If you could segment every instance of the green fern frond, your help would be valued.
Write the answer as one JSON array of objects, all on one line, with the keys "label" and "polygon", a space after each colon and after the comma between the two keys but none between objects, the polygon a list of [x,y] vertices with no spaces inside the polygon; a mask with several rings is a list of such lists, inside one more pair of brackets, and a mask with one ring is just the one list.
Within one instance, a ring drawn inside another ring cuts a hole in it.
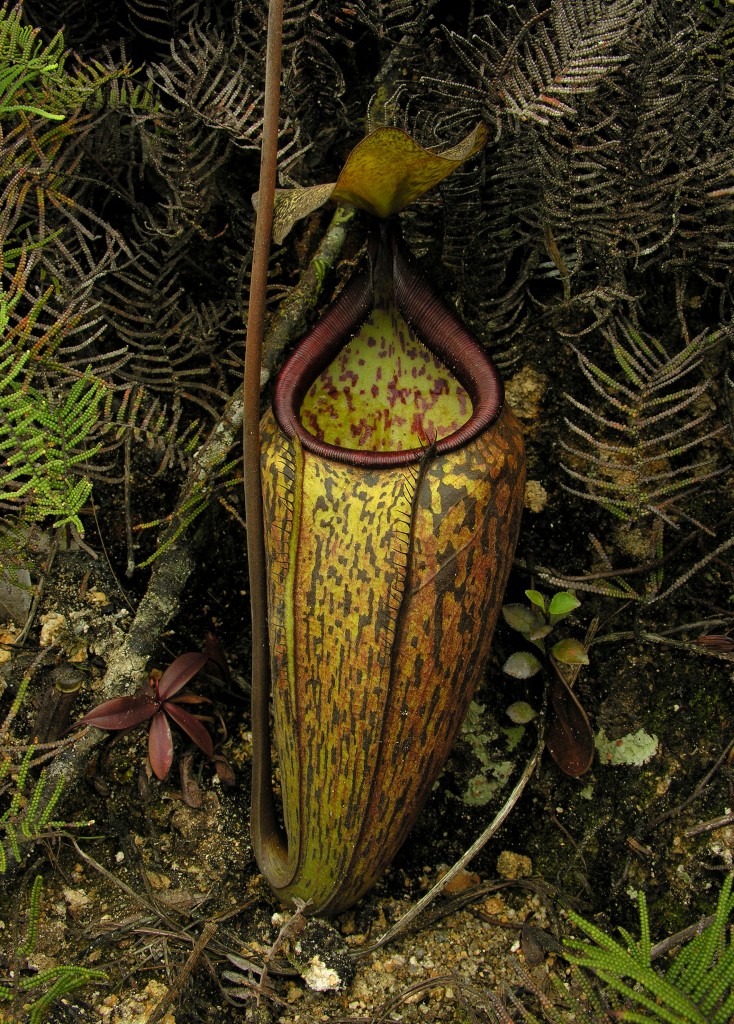
[{"label": "green fern frond", "polygon": [[[4,839],[0,839],[0,874],[7,870],[7,852],[17,863],[22,860],[21,846],[34,842],[52,830],[87,826],[87,822],[65,822],[52,820],[53,813],[63,792],[63,780],[58,780],[53,790],[49,794],[46,771],[42,770],[33,784],[32,791],[28,792],[30,772],[36,748],[32,744],[27,750],[12,781],[8,805],[0,817],[0,831],[5,833]],[[10,768],[10,761],[3,763],[4,775]]]},{"label": "green fern frond", "polygon": [[47,120],[62,121],[73,111],[77,110],[106,83],[129,74],[130,67],[110,69],[94,61],[76,65],[72,71],[66,69],[67,55],[62,31],[57,32],[47,44],[43,39],[39,29],[23,23],[22,4],[11,7],[6,4],[0,10],[0,121],[19,113],[35,115]]},{"label": "green fern frond", "polygon": [[18,953],[22,956],[26,956],[34,952],[38,934],[38,928],[40,913],[40,899],[43,880],[40,875],[35,878],[29,897],[28,918],[28,928],[25,941],[19,946]]},{"label": "green fern frond", "polygon": [[36,747],[30,746],[23,759],[21,766],[11,784],[11,796],[7,807],[0,817],[0,832],[5,834],[0,840],[0,875],[7,870],[9,859],[21,864],[23,857],[23,848],[54,832],[87,827],[91,822],[82,820],[69,822],[53,819],[53,815],[64,789],[64,782],[61,778],[49,792],[47,771],[42,770],[32,784],[32,789],[28,792],[30,771]]},{"label": "green fern frond", "polygon": [[[194,419],[185,426],[181,424],[183,409],[181,401],[176,396],[170,405],[163,405],[160,399],[140,385],[125,388],[122,397],[109,393],[102,409],[101,418],[119,443],[129,438],[137,442],[141,442],[160,454],[160,463],[155,475],[177,464],[183,466],[201,443],[204,426],[200,419]],[[113,396],[117,404],[112,403]]]},{"label": "green fern frond", "polygon": [[72,319],[70,314],[63,313],[54,318],[50,326],[39,333],[35,329],[52,292],[48,289],[20,316],[30,265],[28,253],[23,251],[19,259],[9,288],[0,287],[0,501],[5,508],[16,512],[26,524],[50,518],[56,527],[69,524],[83,534],[80,513],[91,492],[91,482],[80,474],[80,468],[99,451],[100,443],[89,440],[97,426],[99,409],[107,388],[89,372],[67,374],[67,380],[52,387],[44,375],[51,369],[57,348]]},{"label": "green fern frond", "polygon": [[728,933],[729,920],[734,909],[733,876],[729,874],[722,887],[713,921],[679,951],[663,975],[653,967],[647,906],[644,893],[638,894],[641,936],[638,943],[623,929],[619,929],[624,943],[618,942],[595,925],[569,910],[569,918],[592,942],[568,938],[564,955],[569,962],[590,971],[608,987],[626,999],[628,1008],[616,1014],[617,1019],[643,1024],[729,1024],[734,1007],[734,946]]},{"label": "green fern frond", "polygon": [[10,753],[14,746],[12,727],[27,695],[32,677],[31,670],[23,676],[14,699],[0,725],[0,748],[4,751],[0,762],[0,875],[6,871],[10,860],[20,863],[23,858],[23,848],[28,849],[34,843],[53,832],[86,827],[91,822],[55,820],[53,816],[64,789],[64,778],[59,778],[51,788],[47,772],[44,768],[36,775],[33,763],[37,752],[35,745],[19,746],[25,752],[18,763]]},{"label": "green fern frond", "polygon": [[48,98],[47,85],[63,76],[64,53],[62,33],[57,33],[49,43],[45,44],[38,29],[22,24],[22,9],[20,5],[10,9],[6,4],[0,11],[0,120],[17,113],[29,113],[51,120],[63,120],[65,114],[49,109],[44,101]]},{"label": "green fern frond", "polygon": [[87,444],[97,424],[99,406],[105,391],[104,385],[87,371],[76,381],[66,394],[57,395],[48,388],[44,391],[29,385],[27,379],[20,383],[17,378],[27,366],[27,353],[22,353],[9,368],[4,380],[0,381],[0,456],[4,457],[0,470],[0,501],[21,507],[26,522],[51,518],[55,527],[70,524],[83,533],[80,513],[91,492],[92,485],[89,480],[76,474],[76,468],[99,452],[100,443]]},{"label": "green fern frond", "polygon": [[14,955],[16,980],[13,985],[0,984],[0,1002],[13,1003],[16,1008],[22,1003],[25,1020],[32,1024],[41,1024],[52,1005],[59,999],[90,983],[106,981],[107,975],[102,971],[70,965],[61,965],[31,974],[24,972],[22,961],[33,953],[37,941],[41,907],[42,876],[36,876],[29,896],[27,933],[24,941],[18,945]]}]

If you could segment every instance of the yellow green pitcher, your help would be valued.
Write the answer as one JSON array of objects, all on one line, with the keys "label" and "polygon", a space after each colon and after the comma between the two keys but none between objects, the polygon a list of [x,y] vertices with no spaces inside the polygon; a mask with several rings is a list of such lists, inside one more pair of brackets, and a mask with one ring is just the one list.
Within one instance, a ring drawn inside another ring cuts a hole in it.
[{"label": "yellow green pitcher", "polygon": [[332,307],[300,343],[278,376],[272,406],[260,424],[275,748],[279,767],[284,836],[262,836],[254,823],[254,847],[261,869],[282,901],[300,896],[314,912],[332,916],[351,905],[378,879],[401,846],[437,779],[485,666],[519,531],[524,481],[524,448],[518,424],[505,404],[501,377],[485,350],[421,276],[401,240],[395,221],[384,221],[371,241],[367,264],[354,275]]}]

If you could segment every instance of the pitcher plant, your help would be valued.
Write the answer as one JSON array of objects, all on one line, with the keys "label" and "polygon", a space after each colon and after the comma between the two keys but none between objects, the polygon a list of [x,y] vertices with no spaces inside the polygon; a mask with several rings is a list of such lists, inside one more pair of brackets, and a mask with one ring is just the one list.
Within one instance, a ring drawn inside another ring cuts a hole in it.
[{"label": "pitcher plant", "polygon": [[405,840],[442,769],[473,694],[484,673],[518,534],[524,485],[524,448],[518,424],[505,403],[501,377],[485,349],[421,275],[400,236],[396,212],[475,152],[485,142],[481,125],[463,144],[443,154],[425,151],[398,129],[378,129],[353,150],[337,183],[285,197],[276,213],[276,231],[282,235],[291,218],[329,195],[375,214],[365,260],[321,319],[302,339],[282,369],[260,428],[272,710],[281,795],[282,824],[274,811],[268,737],[252,737],[264,765],[253,800],[253,846],[261,870],[280,899],[310,901],[309,911],[331,916],[349,907],[375,883]]}]

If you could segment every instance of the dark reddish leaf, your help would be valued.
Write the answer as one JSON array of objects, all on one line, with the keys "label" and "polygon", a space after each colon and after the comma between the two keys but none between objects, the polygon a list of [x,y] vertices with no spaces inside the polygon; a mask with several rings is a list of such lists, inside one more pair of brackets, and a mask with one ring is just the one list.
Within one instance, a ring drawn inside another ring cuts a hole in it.
[{"label": "dark reddish leaf", "polygon": [[154,716],[159,706],[158,702],[146,693],[130,696],[115,698],[105,702],[94,708],[78,721],[76,725],[92,725],[98,728],[112,730],[121,730],[131,728],[138,725]]},{"label": "dark reddish leaf", "polygon": [[546,952],[561,953],[563,948],[553,935],[531,923],[532,913],[523,922],[521,933],[521,945],[524,956],[530,966],[536,966],[543,962]]},{"label": "dark reddish leaf", "polygon": [[213,757],[213,742],[207,730],[198,719],[178,705],[169,701],[164,704],[165,711],[176,723],[194,742],[200,749],[210,757]]},{"label": "dark reddish leaf", "polygon": [[521,946],[524,958],[527,964],[532,967],[538,966],[545,961],[545,955],[543,947],[538,940],[538,935],[539,929],[530,923],[530,917],[527,917],[523,924],[521,932]]},{"label": "dark reddish leaf", "polygon": [[176,658],[164,672],[158,683],[157,691],[160,699],[164,700],[174,695],[200,671],[208,661],[207,655],[201,653],[189,652]]},{"label": "dark reddish leaf", "polygon": [[198,704],[207,703],[209,704],[214,703],[208,698],[194,694],[189,694],[183,695],[179,694],[173,698],[167,699],[167,702],[172,702],[180,705],[183,704]]},{"label": "dark reddish leaf", "polygon": [[585,711],[565,681],[556,675],[549,684],[550,707],[546,727],[546,746],[551,755],[563,772],[572,777],[577,777],[585,773],[592,763],[594,751],[593,734]]},{"label": "dark reddish leaf", "polygon": [[236,779],[234,771],[230,763],[222,754],[214,756],[214,761],[215,769],[220,782],[227,787],[235,786]]},{"label": "dark reddish leaf", "polygon": [[216,635],[208,631],[205,643],[204,652],[207,656],[209,660],[218,670],[224,682],[230,682],[231,678],[224,648]]},{"label": "dark reddish leaf", "polygon": [[158,779],[163,780],[168,776],[173,760],[173,741],[170,726],[165,715],[162,711],[153,717],[150,727],[148,748],[149,760],[154,773]]},{"label": "dark reddish leaf", "polygon": [[145,802],[149,802],[152,798],[153,794],[151,782],[152,778],[152,769],[148,759],[140,767],[137,778],[137,783],[138,793],[141,799]]}]

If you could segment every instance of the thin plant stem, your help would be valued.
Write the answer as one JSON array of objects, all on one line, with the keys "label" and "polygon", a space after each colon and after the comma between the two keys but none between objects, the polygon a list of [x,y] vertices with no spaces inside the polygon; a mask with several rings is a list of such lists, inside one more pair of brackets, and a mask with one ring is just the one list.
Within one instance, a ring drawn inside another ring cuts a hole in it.
[{"label": "thin plant stem", "polygon": [[252,711],[253,759],[251,827],[253,847],[260,862],[265,848],[275,841],[275,855],[283,845],[275,814],[271,780],[271,758],[269,732],[269,651],[263,517],[260,460],[260,382],[267,282],[277,162],[282,40],[283,0],[270,0],[267,31],[265,88],[258,207],[255,227],[247,324],[244,381],[243,438],[245,505],[247,528],[247,548],[252,628]]}]

